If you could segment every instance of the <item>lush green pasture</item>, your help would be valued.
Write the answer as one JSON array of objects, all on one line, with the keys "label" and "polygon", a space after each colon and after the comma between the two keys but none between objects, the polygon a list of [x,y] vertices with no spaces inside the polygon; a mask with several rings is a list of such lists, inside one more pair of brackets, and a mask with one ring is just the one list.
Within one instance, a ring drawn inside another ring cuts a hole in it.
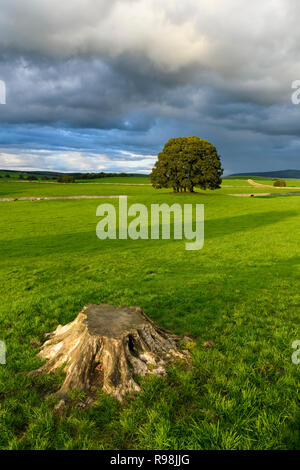
[{"label": "lush green pasture", "polygon": [[[0,170],[0,178],[2,178],[5,180],[10,180],[8,181],[15,180],[20,180],[20,176],[21,177],[26,180],[28,178],[29,174],[24,174],[22,171],[18,172],[11,171],[7,170]],[[37,180],[41,180],[45,177],[49,178],[51,181],[52,177],[53,176],[47,175],[42,175],[37,172],[38,173],[31,173],[31,175],[36,177],[39,179]]]},{"label": "lush green pasture", "polygon": [[[291,179],[279,178],[282,179],[286,182],[286,186],[289,187],[300,187],[300,180],[298,179]],[[263,178],[256,177],[258,178],[254,178],[254,181],[261,184],[269,185],[273,186],[273,184],[275,180],[275,178],[261,179]]]},{"label": "lush green pasture", "polygon": [[[59,196],[82,195],[117,195],[140,196],[138,195],[153,197],[162,194],[171,194],[171,189],[155,190],[150,186],[127,185],[117,184],[113,182],[114,178],[111,178],[106,181],[114,184],[89,184],[85,183],[79,184],[42,183],[28,182],[0,181],[0,198],[13,197],[26,197]],[[224,179],[223,184],[221,189],[214,191],[203,191],[197,190],[196,198],[200,194],[211,197],[215,195],[241,193],[264,193],[269,192],[276,193],[293,192],[294,190],[287,190],[284,188],[257,188],[248,184],[245,180],[228,180]],[[178,197],[187,197],[187,195],[179,194]],[[295,193],[300,191],[296,189]]]},{"label": "lush green pasture", "polygon": [[121,185],[119,186],[114,184],[110,185],[90,184],[80,184],[74,183],[70,184],[50,183],[28,183],[8,182],[6,183],[0,183],[0,198],[11,197],[19,197],[26,196],[24,197],[55,196],[88,195],[115,195],[138,194],[145,191],[153,191],[151,186],[129,186]]},{"label": "lush green pasture", "polygon": [[[256,176],[247,176],[243,177],[224,177],[223,180],[223,185],[245,185],[245,186],[249,185],[247,181],[249,179],[251,179],[261,184],[272,185],[277,178],[266,177],[264,178],[260,176],[254,177]],[[300,180],[298,179],[286,178],[278,178],[283,180],[286,181],[287,186],[296,186],[300,187]]]},{"label": "lush green pasture", "polygon": [[6,179],[11,178],[15,179],[20,175],[17,173],[11,172],[3,170],[0,170],[0,178],[8,178]]},{"label": "lush green pasture", "polygon": [[226,177],[228,178],[223,178],[222,183],[222,187],[246,187],[250,188],[250,186],[246,179],[234,179],[230,177]]},{"label": "lush green pasture", "polygon": [[[7,345],[7,365],[0,365],[0,449],[13,449],[291,449],[300,448],[299,379],[300,366],[291,362],[291,343],[300,337],[299,319],[300,299],[300,197],[241,198],[227,196],[234,192],[260,192],[255,188],[227,188],[195,194],[173,194],[168,190],[156,191],[150,187],[105,185],[68,185],[0,182],[0,197],[85,194],[130,194],[128,202],[153,203],[205,203],[205,245],[201,251],[186,251],[184,241],[176,240],[100,241],[96,236],[96,207],[104,201],[90,200],[25,201],[0,203],[0,274],[1,278],[0,337]],[[194,338],[195,346],[192,350],[192,367],[187,368],[179,364],[170,368],[168,377],[162,379],[153,377],[141,380],[142,392],[134,399],[130,397],[122,405],[100,391],[98,401],[87,411],[80,410],[81,393],[73,393],[73,409],[64,418],[52,412],[55,399],[50,395],[57,390],[62,379],[61,374],[30,379],[26,373],[42,364],[36,355],[44,339],[44,334],[73,319],[86,303],[102,303],[140,305],[149,316],[161,325],[181,335],[186,334]],[[214,342],[210,348],[202,347],[207,340]],[[118,200],[108,200],[113,204],[117,207]]]}]

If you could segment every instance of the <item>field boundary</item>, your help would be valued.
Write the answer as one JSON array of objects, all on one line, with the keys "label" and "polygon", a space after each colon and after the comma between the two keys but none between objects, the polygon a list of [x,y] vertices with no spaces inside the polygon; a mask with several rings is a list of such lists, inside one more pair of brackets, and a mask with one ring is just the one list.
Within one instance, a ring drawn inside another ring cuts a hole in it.
[{"label": "field boundary", "polygon": [[290,192],[288,193],[242,193],[236,194],[238,193],[233,194],[229,194],[229,196],[244,197],[254,197],[273,196],[287,196],[300,195],[300,192]]},{"label": "field boundary", "polygon": [[79,195],[77,196],[50,196],[32,197],[34,196],[29,197],[25,197],[5,198],[0,198],[0,202],[21,201],[26,201],[31,200],[29,201],[48,200],[71,199],[118,199],[122,197],[127,197],[129,196],[117,195],[94,195],[96,196],[90,195]]},{"label": "field boundary", "polygon": [[88,183],[82,182],[66,183],[54,181],[45,181],[17,180],[14,180],[10,181],[6,181],[9,183],[29,183],[44,184],[48,184],[69,185],[112,185],[139,186],[152,186],[151,183],[131,183],[103,182],[90,182]]}]

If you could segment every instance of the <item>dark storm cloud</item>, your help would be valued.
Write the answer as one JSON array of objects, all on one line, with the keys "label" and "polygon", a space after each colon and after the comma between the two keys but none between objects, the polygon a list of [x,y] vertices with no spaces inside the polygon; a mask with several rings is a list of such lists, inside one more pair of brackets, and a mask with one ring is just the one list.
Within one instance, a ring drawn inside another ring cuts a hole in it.
[{"label": "dark storm cloud", "polygon": [[2,0],[0,16],[0,79],[5,80],[7,88],[7,105],[0,107],[0,166],[37,165],[44,168],[73,169],[77,163],[79,169],[90,171],[101,167],[125,171],[134,168],[147,171],[153,163],[153,157],[168,138],[178,135],[197,135],[211,140],[217,145],[227,171],[297,166],[300,131],[300,108],[291,104],[291,82],[300,77],[297,55],[299,4],[293,0],[238,1],[232,0],[191,1],[167,0],[125,0],[119,1],[93,0],[52,1],[40,0]]}]

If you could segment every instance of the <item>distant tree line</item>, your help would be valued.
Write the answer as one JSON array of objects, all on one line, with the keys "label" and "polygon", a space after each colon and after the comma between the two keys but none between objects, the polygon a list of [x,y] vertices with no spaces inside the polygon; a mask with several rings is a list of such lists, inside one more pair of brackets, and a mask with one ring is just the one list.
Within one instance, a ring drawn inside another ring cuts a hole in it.
[{"label": "distant tree line", "polygon": [[20,174],[18,178],[19,178],[19,180],[37,181],[39,180],[46,181],[57,180],[57,178],[48,176],[41,176],[39,177],[35,175],[29,174],[30,175],[24,174]]},{"label": "distant tree line", "polygon": [[[74,180],[88,180],[99,179],[109,177],[117,177],[115,176],[121,177],[136,176],[136,174],[122,173],[108,173],[101,172],[97,173],[82,173],[64,174],[60,176],[59,177],[57,181],[63,183],[72,183],[76,181]],[[143,175],[138,175],[141,176],[145,176]]]},{"label": "distant tree line", "polygon": [[132,173],[108,173],[101,172],[97,173],[84,173],[74,174],[74,177],[77,179],[87,180],[92,179],[96,179],[108,177],[123,177],[142,176],[149,176],[147,175],[139,175]]},{"label": "distant tree line", "polygon": [[[12,170],[13,176],[15,179],[33,181],[41,180],[42,181],[54,181],[71,183],[77,180],[87,180],[98,179],[108,177],[132,177],[136,176],[143,177],[141,176],[147,177],[148,175],[133,173],[107,173],[103,172],[93,173],[55,173],[43,174],[47,172],[36,173],[26,172],[16,174],[17,172]],[[12,175],[8,173],[4,174],[0,174],[0,178],[10,178]]]},{"label": "distant tree line", "polygon": [[57,180],[57,182],[62,183],[75,183],[75,179],[73,175],[69,175],[65,174],[63,175],[61,175]]}]

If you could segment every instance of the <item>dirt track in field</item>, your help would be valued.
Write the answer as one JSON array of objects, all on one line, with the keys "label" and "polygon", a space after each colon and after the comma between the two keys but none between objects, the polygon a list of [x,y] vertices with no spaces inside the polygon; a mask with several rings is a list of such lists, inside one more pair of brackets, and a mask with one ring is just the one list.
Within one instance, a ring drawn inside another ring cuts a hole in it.
[{"label": "dirt track in field", "polygon": [[[271,185],[266,185],[259,183],[256,182],[251,179],[248,179],[247,181],[249,184],[258,188],[270,188],[274,189],[275,187]],[[279,189],[300,189],[300,187],[290,187],[287,186],[283,187],[277,187]]]}]

